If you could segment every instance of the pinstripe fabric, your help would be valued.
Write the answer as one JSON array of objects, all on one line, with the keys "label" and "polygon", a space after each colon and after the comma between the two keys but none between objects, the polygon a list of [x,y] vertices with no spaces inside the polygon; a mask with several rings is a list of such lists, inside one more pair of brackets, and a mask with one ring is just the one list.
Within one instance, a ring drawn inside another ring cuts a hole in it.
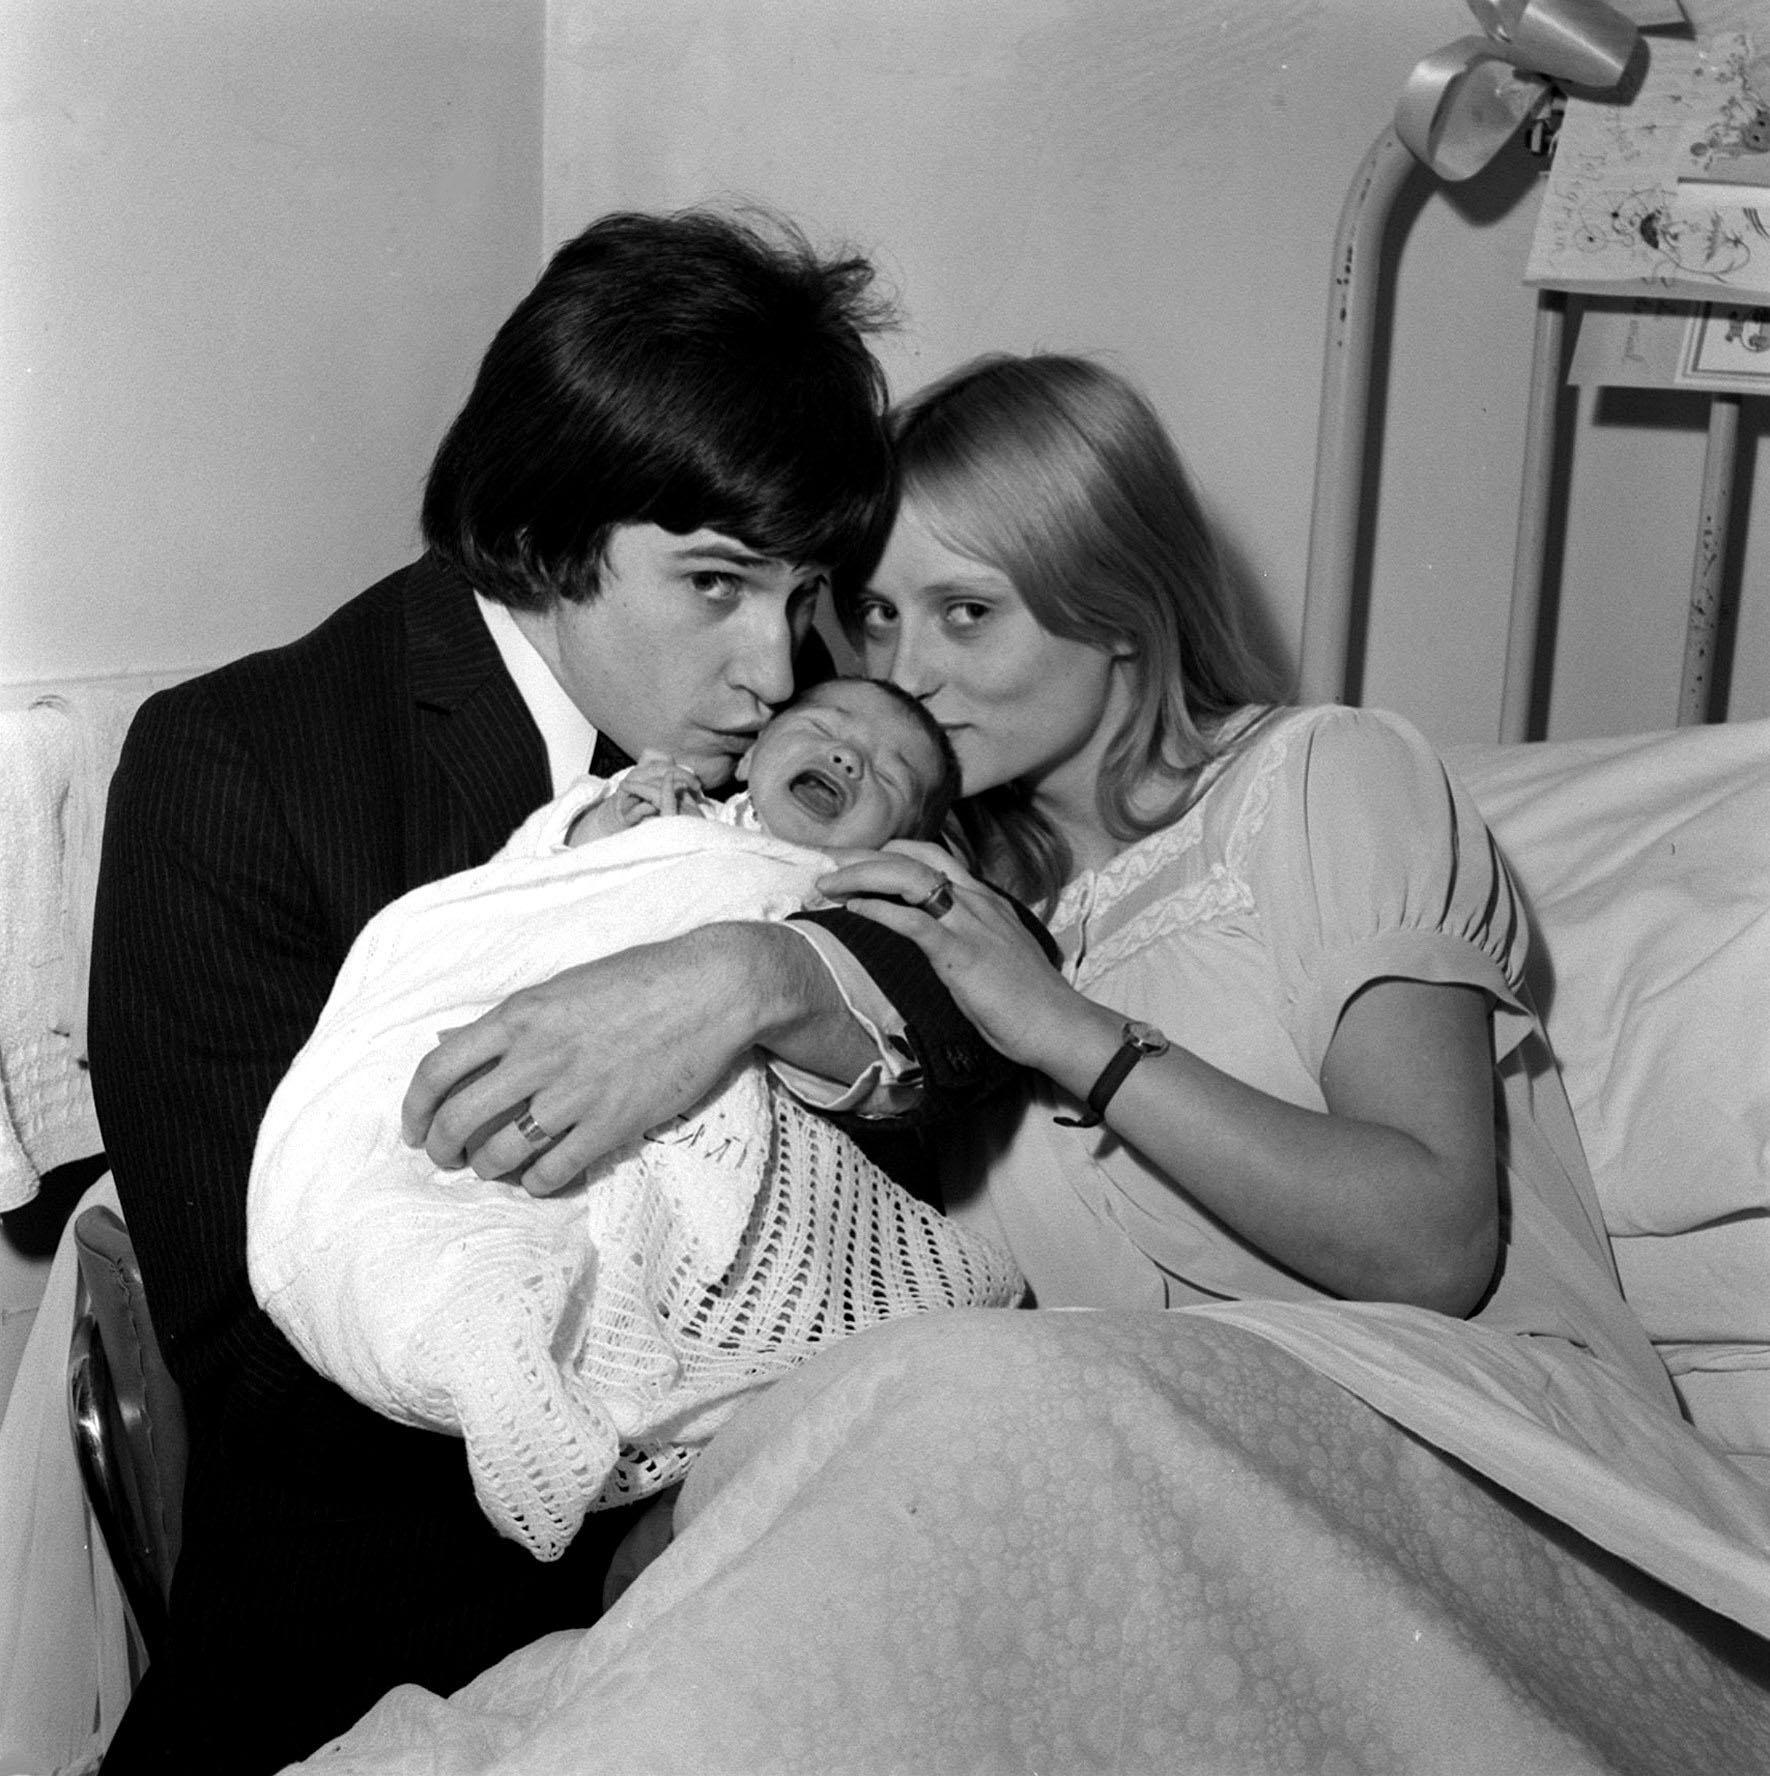
[{"label": "pinstripe fabric", "polygon": [[447,1689],[538,1631],[593,1619],[608,1525],[552,1568],[498,1538],[478,1512],[458,1444],[380,1419],[308,1370],[252,1300],[245,1271],[245,1188],[255,1127],[276,1081],[313,1024],[353,936],[380,906],[412,886],[483,860],[549,789],[543,747],[460,581],[425,560],[377,585],[291,647],[249,658],[151,699],[135,721],[113,782],[95,923],[90,1050],[101,1124],[169,1362],[187,1394],[192,1433],[184,1544],[173,1599],[173,1653],[145,1687],[108,1768],[271,1770],[311,1749],[398,1680]]},{"label": "pinstripe fabric", "polygon": [[[484,860],[550,789],[544,746],[458,576],[426,558],[372,587],[306,637],[156,695],[137,716],[112,785],[95,922],[89,1047],[100,1121],[168,1360],[186,1393],[193,1433],[184,1542],[173,1598],[173,1653],[149,1678],[107,1766],[107,1776],[143,1769],[273,1771],[342,1729],[396,1681],[446,1691],[540,1632],[593,1620],[608,1543],[625,1527],[621,1514],[593,1520],[558,1565],[544,1567],[494,1533],[476,1507],[459,1444],[379,1418],[310,1371],[252,1300],[245,1268],[245,1190],[255,1129],[273,1088],[314,1023],[351,940],[378,908],[409,888]],[[910,1018],[932,1077],[966,1096],[992,1076],[991,1058],[956,1016],[916,953],[906,962],[867,920],[832,915]]]}]

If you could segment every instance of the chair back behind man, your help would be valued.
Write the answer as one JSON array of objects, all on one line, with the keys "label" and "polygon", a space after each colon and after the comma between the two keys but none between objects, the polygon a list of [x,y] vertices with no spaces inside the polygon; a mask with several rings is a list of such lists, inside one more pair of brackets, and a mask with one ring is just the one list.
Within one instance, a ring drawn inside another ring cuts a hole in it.
[{"label": "chair back behind man", "polygon": [[88,1498],[125,1593],[146,1658],[151,1660],[164,1644],[170,1586],[181,1538],[181,1507],[188,1450],[182,1398],[161,1354],[148,1309],[137,1258],[124,1222],[106,1206],[94,1205],[81,1213],[73,1231],[81,1285],[69,1360],[69,1408],[72,1433]]}]

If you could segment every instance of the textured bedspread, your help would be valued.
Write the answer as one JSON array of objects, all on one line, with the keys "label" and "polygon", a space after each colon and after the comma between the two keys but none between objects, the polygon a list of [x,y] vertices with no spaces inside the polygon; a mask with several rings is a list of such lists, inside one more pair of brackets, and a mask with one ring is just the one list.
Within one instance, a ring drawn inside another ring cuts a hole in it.
[{"label": "textured bedspread", "polygon": [[[301,1767],[328,1776],[462,1776],[493,1772],[1261,1772],[1688,1772],[1695,1776],[1770,1770],[1770,1501],[1683,1428],[1579,1354],[1398,1309],[1241,1306],[1163,1314],[960,1312],[889,1325],[829,1350],[751,1404],[719,1434],[682,1495],[676,1540],[593,1631],[553,1636],[507,1659],[450,1700],[396,1689],[343,1741]],[[1364,1403],[1374,1393],[1421,1435]],[[1506,1492],[1464,1462],[1501,1469]]]}]

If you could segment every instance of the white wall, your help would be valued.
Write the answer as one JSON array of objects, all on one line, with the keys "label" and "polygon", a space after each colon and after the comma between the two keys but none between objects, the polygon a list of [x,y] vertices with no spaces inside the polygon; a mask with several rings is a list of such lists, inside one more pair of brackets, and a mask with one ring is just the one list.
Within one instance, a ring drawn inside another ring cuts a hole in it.
[{"label": "white wall", "polygon": [[299,634],[349,595],[414,554],[416,500],[426,463],[495,326],[539,268],[542,0],[0,0],[0,596],[0,681],[208,664]]},{"label": "white wall", "polygon": [[[1345,185],[1416,56],[1469,28],[1454,0],[581,0],[0,0],[0,682],[201,665],[293,635],[410,552],[422,468],[492,329],[533,275],[541,251],[601,209],[749,195],[873,252],[902,293],[909,322],[886,353],[900,390],[980,348],[1049,346],[1108,352],[1150,387],[1199,473],[1285,647],[1298,633],[1329,243]],[[1464,220],[1468,198],[1430,194],[1404,250],[1367,696],[1405,709],[1442,740],[1484,736],[1497,693],[1531,314],[1518,283],[1532,208],[1524,179],[1497,213]],[[1554,733],[1575,734],[1657,726],[1672,717],[1702,417],[1690,410],[1583,426],[1575,452],[1574,539],[1560,624]],[[1770,601],[1747,599],[1735,676],[1734,714],[1770,712]],[[1747,564],[1748,591],[1766,580],[1761,547]]]},{"label": "white wall", "polygon": [[[1345,188],[1415,59],[1472,27],[1455,0],[717,0],[549,0],[544,229],[553,243],[603,209],[752,197],[792,213],[824,239],[848,238],[874,255],[900,290],[909,322],[886,352],[899,391],[985,348],[1096,350],[1134,372],[1157,399],[1248,570],[1275,635],[1292,647],[1300,622],[1329,253]],[[1493,214],[1432,193],[1401,255],[1396,360],[1386,441],[1390,482],[1378,537],[1366,698],[1402,709],[1441,741],[1491,738],[1498,705],[1533,307],[1519,283],[1531,222],[1530,174],[1517,154],[1509,206]],[[1667,725],[1674,714],[1702,435],[1688,415],[1671,428],[1588,428],[1575,451],[1575,544],[1560,627],[1553,733],[1567,736]],[[1770,616],[1755,610],[1743,625],[1734,714],[1770,713]]]}]

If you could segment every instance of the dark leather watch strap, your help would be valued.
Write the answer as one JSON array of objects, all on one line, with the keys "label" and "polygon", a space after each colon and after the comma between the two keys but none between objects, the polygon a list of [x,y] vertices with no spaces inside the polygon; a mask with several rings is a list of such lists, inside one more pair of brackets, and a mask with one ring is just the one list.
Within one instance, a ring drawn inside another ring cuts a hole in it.
[{"label": "dark leather watch strap", "polygon": [[1069,1127],[1098,1127],[1111,1099],[1137,1064],[1146,1056],[1166,1052],[1168,1039],[1150,1026],[1133,1021],[1126,1021],[1121,1036],[1121,1045],[1096,1080],[1087,1097],[1084,1114],[1078,1117],[1056,1116],[1054,1122]]}]

